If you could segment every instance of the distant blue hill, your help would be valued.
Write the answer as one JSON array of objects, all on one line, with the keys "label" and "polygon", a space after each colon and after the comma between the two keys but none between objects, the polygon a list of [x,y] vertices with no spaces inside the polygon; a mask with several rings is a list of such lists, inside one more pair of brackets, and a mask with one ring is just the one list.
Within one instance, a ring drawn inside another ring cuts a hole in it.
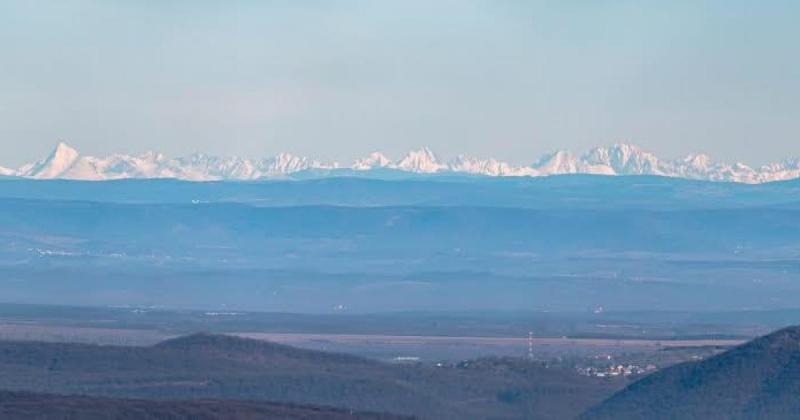
[{"label": "distant blue hill", "polygon": [[590,310],[601,307],[612,310],[716,310],[721,311],[795,308],[800,300],[800,285],[795,280],[800,273],[800,181],[752,185],[704,182],[654,177],[555,176],[546,178],[453,178],[382,180],[349,177],[256,182],[188,182],[169,180],[84,181],[8,179],[0,180],[0,295],[5,302],[246,308],[257,310],[327,312],[340,307],[355,311],[454,310]]},{"label": "distant blue hill", "polygon": [[100,182],[86,181],[7,179],[0,180],[0,198],[52,199],[131,203],[239,202],[262,206],[325,205],[348,206],[398,206],[402,205],[520,207],[525,208],[599,208],[627,207],[665,209],[785,205],[797,202],[800,195],[800,180],[754,185],[694,181],[672,178],[645,176],[614,177],[586,175],[565,175],[538,178],[446,177],[418,177],[394,180],[347,177],[294,180],[243,182],[190,182],[166,179],[105,181]]}]

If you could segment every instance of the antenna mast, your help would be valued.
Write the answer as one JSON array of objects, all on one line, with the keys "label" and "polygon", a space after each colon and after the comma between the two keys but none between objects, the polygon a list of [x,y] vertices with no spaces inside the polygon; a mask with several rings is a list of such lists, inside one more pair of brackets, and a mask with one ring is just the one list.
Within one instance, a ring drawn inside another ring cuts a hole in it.
[{"label": "antenna mast", "polygon": [[529,360],[533,360],[534,356],[533,355],[533,332],[529,330],[528,337],[528,358]]}]

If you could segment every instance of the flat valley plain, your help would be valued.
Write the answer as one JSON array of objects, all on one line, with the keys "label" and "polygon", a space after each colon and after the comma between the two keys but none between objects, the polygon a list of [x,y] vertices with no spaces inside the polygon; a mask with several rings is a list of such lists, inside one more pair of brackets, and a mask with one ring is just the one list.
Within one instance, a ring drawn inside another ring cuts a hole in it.
[{"label": "flat valley plain", "polygon": [[[245,337],[323,351],[345,352],[386,361],[401,357],[414,357],[426,362],[455,361],[487,356],[527,357],[529,342],[533,342],[537,358],[548,359],[565,355],[588,356],[603,353],[651,352],[671,348],[732,346],[779,327],[781,319],[789,319],[797,315],[791,311],[780,314],[768,312],[722,314],[636,313],[561,313],[402,313],[349,315],[343,314],[326,315],[248,312],[226,312],[130,308],[97,308],[42,305],[0,304],[0,339],[137,346],[155,344],[161,341],[200,331]],[[534,333],[530,341],[528,332]]]}]

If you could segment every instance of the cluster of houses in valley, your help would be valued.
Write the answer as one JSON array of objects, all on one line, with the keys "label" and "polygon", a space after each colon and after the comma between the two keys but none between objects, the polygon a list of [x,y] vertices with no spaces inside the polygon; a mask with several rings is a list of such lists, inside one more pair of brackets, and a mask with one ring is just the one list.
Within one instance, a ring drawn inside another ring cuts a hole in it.
[{"label": "cluster of houses in valley", "polygon": [[638,365],[631,364],[625,365],[619,364],[615,365],[614,364],[604,367],[579,367],[577,370],[579,374],[588,376],[601,377],[616,377],[621,376],[625,377],[635,375],[640,375],[652,372],[656,370],[657,366],[653,364],[649,364],[643,367]]}]

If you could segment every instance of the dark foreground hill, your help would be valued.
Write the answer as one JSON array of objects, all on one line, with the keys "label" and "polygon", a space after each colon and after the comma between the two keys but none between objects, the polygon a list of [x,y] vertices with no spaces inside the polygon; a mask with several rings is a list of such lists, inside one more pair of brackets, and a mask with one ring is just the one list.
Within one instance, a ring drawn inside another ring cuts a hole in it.
[{"label": "dark foreground hill", "polygon": [[225,400],[167,401],[101,398],[81,396],[67,396],[18,392],[0,392],[0,418],[7,420],[27,420],[31,419],[46,420],[78,419],[85,420],[127,419],[146,420],[213,420],[217,419],[236,420],[266,419],[281,420],[392,420],[406,418],[387,414],[354,412],[348,410],[275,403]]},{"label": "dark foreground hill", "polygon": [[580,376],[569,370],[550,369],[525,361],[506,359],[479,360],[446,367],[382,363],[353,356],[299,349],[250,339],[200,334],[167,341],[151,347],[124,347],[58,343],[0,342],[0,389],[122,398],[175,400],[196,399],[270,401],[327,406],[363,411],[392,413],[430,418],[572,418],[617,390],[623,383]]},{"label": "dark foreground hill", "polygon": [[757,339],[719,355],[700,362],[680,364],[653,374],[631,385],[584,415],[586,419],[800,419],[800,327],[790,327]]}]

